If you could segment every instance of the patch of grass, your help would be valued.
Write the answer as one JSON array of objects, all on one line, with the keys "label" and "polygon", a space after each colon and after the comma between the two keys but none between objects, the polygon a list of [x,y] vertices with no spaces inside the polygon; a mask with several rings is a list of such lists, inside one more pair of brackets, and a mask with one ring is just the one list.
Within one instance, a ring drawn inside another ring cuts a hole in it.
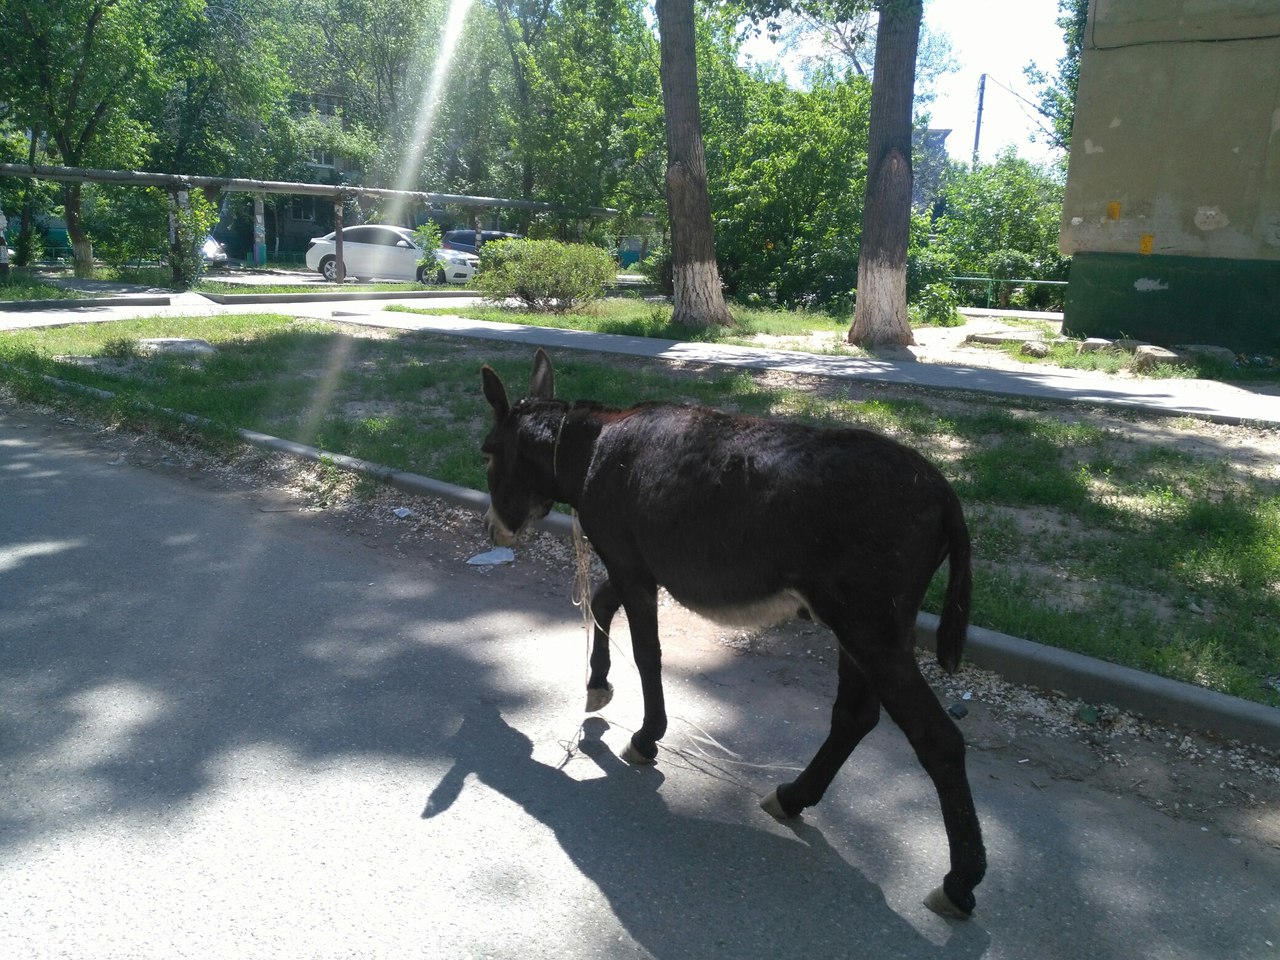
[{"label": "patch of grass", "polygon": [[1078,341],[1067,340],[1059,342],[1051,342],[1048,354],[1043,358],[1022,354],[1020,343],[1008,343],[993,347],[1024,363],[1114,374],[1129,372],[1151,379],[1207,379],[1229,382],[1280,381],[1280,364],[1263,362],[1230,364],[1208,356],[1197,357],[1177,364],[1162,363],[1141,372],[1133,370],[1133,354],[1120,348],[1081,352]]},{"label": "patch of grass", "polygon": [[[685,370],[564,350],[556,361],[559,393],[623,406],[647,398],[711,404],[747,412],[879,429],[933,452],[964,498],[979,564],[973,619],[980,625],[1278,705],[1280,697],[1262,682],[1280,660],[1280,484],[1235,468],[1209,446],[1202,453],[1173,449],[1154,428],[1124,435],[1087,421],[1086,411],[1071,414],[993,398],[963,402],[892,390],[861,399],[805,381],[777,387],[744,370]],[[158,412],[161,407],[209,418],[212,442],[226,444],[234,428],[246,427],[482,490],[485,470],[477,448],[490,416],[477,384],[480,362],[490,362],[517,393],[528,382],[530,349],[520,345],[472,342],[421,333],[376,331],[268,314],[167,318],[0,332],[0,375],[17,395],[49,402],[57,397],[41,373],[112,391],[114,401],[76,400],[114,421],[186,436],[193,428]],[[199,362],[135,352],[137,339],[166,336],[198,336],[217,346],[218,356]],[[613,320],[632,329],[661,329],[670,317],[637,300]],[[771,330],[812,321],[805,315],[760,319]],[[336,479],[322,469],[316,496],[336,496]]]},{"label": "patch of grass", "polygon": [[11,270],[9,276],[0,279],[0,301],[10,301],[75,299],[84,295],[77,291],[64,288],[29,274],[21,270]]},{"label": "patch of grass", "polygon": [[650,300],[637,297],[616,297],[594,303],[588,309],[571,314],[553,315],[512,309],[481,301],[460,307],[428,308],[394,306],[387,309],[426,315],[449,315],[496,322],[573,329],[609,334],[688,341],[739,343],[748,341],[757,334],[804,339],[817,332],[843,333],[847,325],[845,321],[822,312],[770,310],[734,305],[731,311],[738,324],[731,328],[692,329],[672,322],[673,307],[664,300]]}]

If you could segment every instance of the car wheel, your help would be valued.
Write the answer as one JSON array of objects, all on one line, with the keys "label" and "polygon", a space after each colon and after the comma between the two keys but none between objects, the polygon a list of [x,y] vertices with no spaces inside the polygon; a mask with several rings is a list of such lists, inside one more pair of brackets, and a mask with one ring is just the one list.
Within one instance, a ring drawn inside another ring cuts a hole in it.
[{"label": "car wheel", "polygon": [[319,272],[325,280],[336,283],[338,274],[336,257],[332,256],[326,256],[321,262],[319,266]]},{"label": "car wheel", "polygon": [[445,272],[443,269],[438,269],[436,276],[436,283],[442,285],[446,284],[447,280]]},{"label": "car wheel", "polygon": [[416,271],[415,281],[420,284],[425,284],[429,283],[427,275],[427,268],[424,266],[419,266]]}]

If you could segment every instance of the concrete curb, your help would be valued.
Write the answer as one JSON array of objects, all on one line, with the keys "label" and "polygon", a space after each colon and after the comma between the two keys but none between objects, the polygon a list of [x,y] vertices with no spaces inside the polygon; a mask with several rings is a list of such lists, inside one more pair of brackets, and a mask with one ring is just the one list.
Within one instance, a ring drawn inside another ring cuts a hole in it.
[{"label": "concrete curb", "polygon": [[0,310],[24,311],[47,310],[51,309],[64,310],[88,307],[134,306],[169,306],[172,298],[168,295],[126,295],[106,297],[68,298],[53,300],[0,301]]},{"label": "concrete curb", "polygon": [[194,291],[198,295],[220,305],[237,304],[302,302],[306,303],[403,299],[450,299],[468,295],[480,296],[465,290],[383,291],[360,291],[344,292],[340,291],[323,293],[274,293],[218,294]]},{"label": "concrete curb", "polygon": [[[969,628],[965,657],[976,666],[999,674],[1012,682],[1033,686],[1094,704],[1109,704],[1152,720],[1280,751],[1280,710],[1184,683],[974,626]],[[477,491],[354,458],[324,452],[305,445],[242,429],[239,435],[252,444],[315,461],[324,460],[381,480],[408,494],[435,497],[481,514],[488,509],[489,497]],[[917,644],[925,649],[934,650],[938,616],[921,612],[917,624]],[[568,515],[553,513],[534,525],[541,530],[565,538],[572,536],[572,520]]]}]

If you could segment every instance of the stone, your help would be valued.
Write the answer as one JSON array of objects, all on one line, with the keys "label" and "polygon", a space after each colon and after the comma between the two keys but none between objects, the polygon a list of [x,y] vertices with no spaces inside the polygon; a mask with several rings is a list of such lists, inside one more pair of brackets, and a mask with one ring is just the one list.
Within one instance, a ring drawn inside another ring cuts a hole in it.
[{"label": "stone", "polygon": [[1048,356],[1050,352],[1050,345],[1042,341],[1024,341],[1021,346],[1020,351],[1023,355],[1030,356],[1036,358],[1044,358]]},{"label": "stone", "polygon": [[1213,345],[1199,344],[1188,344],[1184,345],[1175,345],[1174,349],[1198,359],[1205,359],[1228,366],[1234,366],[1237,361],[1236,355],[1229,349]]},{"label": "stone", "polygon": [[1146,341],[1142,341],[1130,338],[1121,338],[1113,342],[1114,349],[1120,350],[1130,353],[1134,353],[1141,346],[1149,345]]},{"label": "stone", "polygon": [[1182,362],[1183,357],[1177,352],[1161,347],[1148,344],[1144,344],[1135,349],[1132,369],[1139,372],[1153,369],[1161,364],[1178,365]]},{"label": "stone", "polygon": [[190,338],[148,338],[139,340],[138,345],[139,351],[145,353],[166,353],[179,354],[197,357],[213,356],[217,353],[217,349],[203,339]]},{"label": "stone", "polygon": [[1104,350],[1112,349],[1113,345],[1112,341],[1102,338],[1088,338],[1081,342],[1079,346],[1079,353],[1085,353],[1098,352]]}]

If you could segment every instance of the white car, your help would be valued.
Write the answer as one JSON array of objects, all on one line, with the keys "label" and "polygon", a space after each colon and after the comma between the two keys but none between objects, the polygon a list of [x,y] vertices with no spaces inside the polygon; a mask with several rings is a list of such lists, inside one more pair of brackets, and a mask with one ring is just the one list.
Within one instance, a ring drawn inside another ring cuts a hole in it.
[{"label": "white car", "polygon": [[[410,230],[398,226],[367,224],[343,229],[343,255],[347,278],[409,280],[423,283],[434,282],[466,283],[474,274],[479,257],[457,251],[441,249],[433,251],[433,262],[421,267],[418,262],[424,258],[424,251],[417,244]],[[335,281],[337,277],[335,233],[311,239],[306,252],[306,263],[309,269],[317,270],[326,280]]]}]

